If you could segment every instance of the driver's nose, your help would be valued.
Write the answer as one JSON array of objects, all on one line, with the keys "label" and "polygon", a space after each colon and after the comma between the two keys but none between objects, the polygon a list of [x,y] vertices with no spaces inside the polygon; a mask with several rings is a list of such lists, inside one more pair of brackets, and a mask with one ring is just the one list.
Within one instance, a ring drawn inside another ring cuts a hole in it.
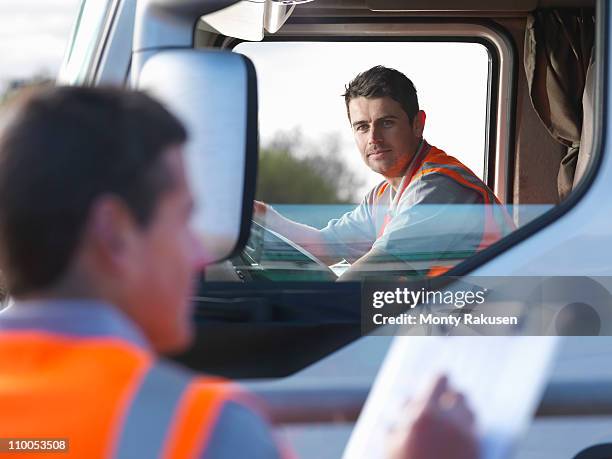
[{"label": "driver's nose", "polygon": [[368,141],[369,146],[370,145],[378,145],[383,143],[382,129],[378,127],[375,125],[373,125],[370,130]]}]

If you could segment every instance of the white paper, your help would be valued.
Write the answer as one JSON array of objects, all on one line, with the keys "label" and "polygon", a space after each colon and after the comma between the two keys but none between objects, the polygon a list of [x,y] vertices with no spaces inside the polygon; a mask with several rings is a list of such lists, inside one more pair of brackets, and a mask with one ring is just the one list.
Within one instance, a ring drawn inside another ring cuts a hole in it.
[{"label": "white paper", "polygon": [[475,415],[483,459],[501,459],[509,457],[517,441],[527,428],[541,398],[559,341],[558,337],[484,336],[399,336],[394,339],[343,455],[343,459],[375,459],[385,457],[388,431],[397,422],[399,413],[405,401],[416,395],[422,394],[437,375],[446,374],[452,387],[462,392]]}]

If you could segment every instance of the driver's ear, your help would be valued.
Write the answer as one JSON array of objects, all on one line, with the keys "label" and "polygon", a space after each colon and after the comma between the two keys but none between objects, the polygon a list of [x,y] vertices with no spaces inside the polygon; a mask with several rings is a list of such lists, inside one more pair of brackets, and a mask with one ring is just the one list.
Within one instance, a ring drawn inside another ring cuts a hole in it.
[{"label": "driver's ear", "polygon": [[424,128],[426,120],[426,114],[423,110],[419,110],[415,115],[413,119],[413,124],[412,128],[414,133],[417,138],[421,138],[423,135]]}]

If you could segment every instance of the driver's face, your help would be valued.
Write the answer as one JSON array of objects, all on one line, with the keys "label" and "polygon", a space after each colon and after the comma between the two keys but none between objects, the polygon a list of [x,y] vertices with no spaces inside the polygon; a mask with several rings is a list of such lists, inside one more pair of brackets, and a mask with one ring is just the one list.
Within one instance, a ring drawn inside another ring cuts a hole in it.
[{"label": "driver's face", "polygon": [[389,179],[403,176],[421,140],[424,124],[424,112],[419,112],[411,123],[408,116],[399,103],[389,97],[371,98],[359,97],[352,99],[349,103],[349,113],[355,141],[364,161],[369,168]]}]

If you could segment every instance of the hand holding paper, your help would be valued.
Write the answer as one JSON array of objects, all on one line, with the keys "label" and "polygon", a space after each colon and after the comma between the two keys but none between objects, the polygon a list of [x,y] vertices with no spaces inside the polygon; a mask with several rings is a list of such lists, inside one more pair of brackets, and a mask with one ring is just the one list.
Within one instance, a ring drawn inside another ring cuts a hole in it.
[{"label": "hand holding paper", "polygon": [[475,430],[474,416],[461,393],[457,392],[450,386],[447,378],[443,376],[436,378],[423,396],[406,404],[405,408],[400,414],[400,418],[389,435],[390,459],[436,459],[441,458],[478,459],[478,443]]}]

